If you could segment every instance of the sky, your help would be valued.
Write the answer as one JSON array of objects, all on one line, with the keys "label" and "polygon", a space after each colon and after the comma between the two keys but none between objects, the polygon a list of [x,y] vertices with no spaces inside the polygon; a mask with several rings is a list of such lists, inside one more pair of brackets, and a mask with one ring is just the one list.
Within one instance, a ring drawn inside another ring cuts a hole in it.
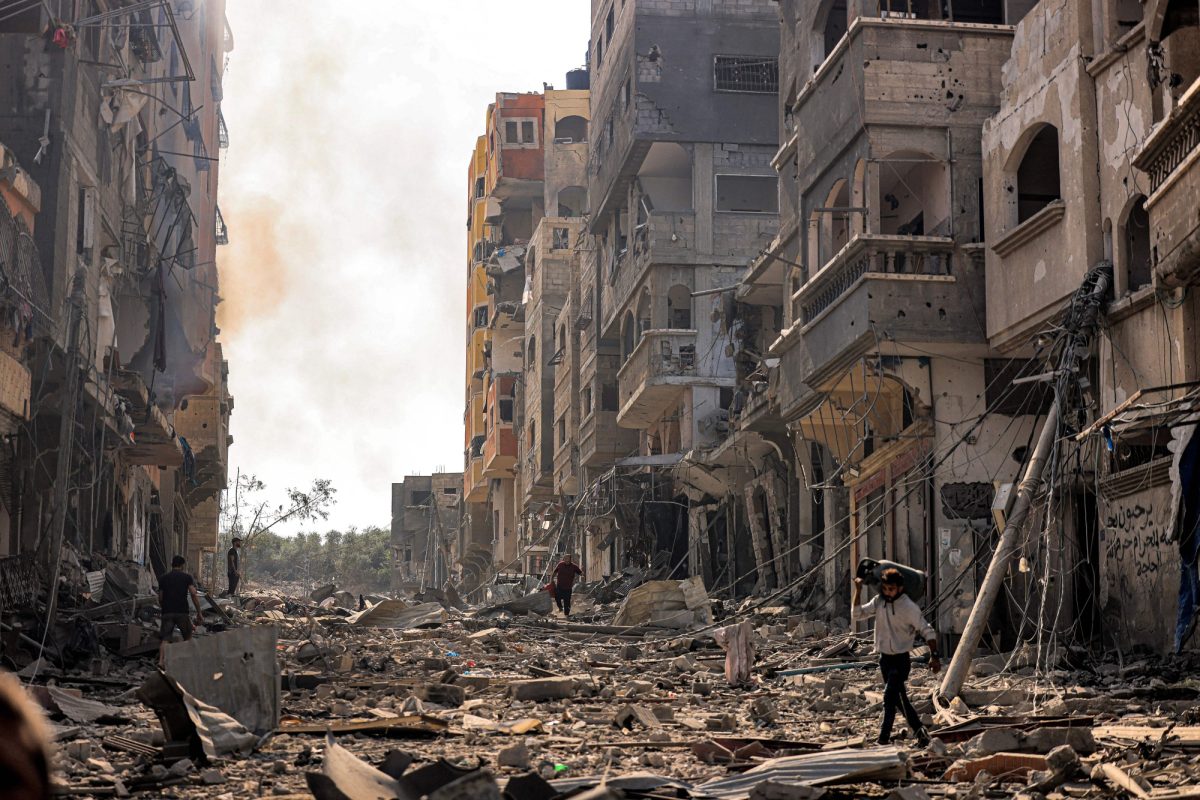
[{"label": "sky", "polygon": [[279,526],[278,532],[390,524],[390,485],[409,474],[462,470],[463,455],[467,165],[476,137],[482,134],[486,108],[498,92],[541,91],[544,82],[565,89],[565,72],[583,64],[589,29],[588,0],[468,0],[419,4],[411,0],[341,3],[306,0],[226,0],[235,43],[225,74],[222,108],[232,140],[221,164],[219,199],[231,243],[218,249],[221,295],[218,318],[235,404],[231,419],[230,475],[249,472],[264,481],[274,502],[283,502],[283,489],[329,477],[338,492],[328,523]]}]

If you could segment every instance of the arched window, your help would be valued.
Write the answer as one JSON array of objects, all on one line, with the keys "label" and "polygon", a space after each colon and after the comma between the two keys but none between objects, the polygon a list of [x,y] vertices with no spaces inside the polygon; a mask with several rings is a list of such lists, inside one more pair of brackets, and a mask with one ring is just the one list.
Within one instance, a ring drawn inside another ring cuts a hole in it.
[{"label": "arched window", "polygon": [[1158,38],[1162,45],[1163,67],[1157,76],[1164,100],[1155,103],[1155,121],[1162,119],[1200,76],[1200,14],[1195,3],[1185,0],[1170,0],[1163,12],[1161,29]]},{"label": "arched window", "polygon": [[570,115],[557,120],[555,124],[554,135],[555,142],[559,144],[567,144],[587,141],[588,120],[578,115]]},{"label": "arched window", "polygon": [[1145,197],[1138,195],[1131,205],[1122,228],[1122,255],[1124,262],[1126,285],[1127,290],[1131,292],[1152,284],[1150,231],[1148,216],[1145,206]]},{"label": "arched window", "polygon": [[582,216],[587,210],[587,191],[585,187],[579,186],[570,186],[559,189],[557,197],[557,217],[571,217]]},{"label": "arched window", "polygon": [[692,302],[691,293],[688,287],[677,283],[669,289],[667,301],[668,309],[668,324],[671,329],[692,329]]},{"label": "arched window", "polygon": [[814,39],[812,49],[812,69],[816,71],[848,30],[848,17],[846,0],[827,0],[818,11],[814,33]]},{"label": "arched window", "polygon": [[648,330],[652,329],[652,313],[650,292],[648,288],[644,288],[639,298],[636,315],[637,327],[637,340],[640,341],[644,333]]},{"label": "arched window", "polygon": [[1042,124],[1029,142],[1016,173],[1017,207],[1017,223],[1023,222],[1031,217],[1053,202],[1061,199],[1059,161],[1058,131],[1052,124]]}]

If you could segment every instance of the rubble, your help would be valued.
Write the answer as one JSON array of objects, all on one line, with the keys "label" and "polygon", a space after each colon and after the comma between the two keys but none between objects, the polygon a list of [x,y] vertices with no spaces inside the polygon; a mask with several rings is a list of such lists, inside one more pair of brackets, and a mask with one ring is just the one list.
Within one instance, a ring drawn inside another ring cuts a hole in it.
[{"label": "rubble", "polygon": [[[493,606],[455,608],[403,598],[372,598],[387,616],[433,604],[443,620],[420,628],[354,624],[364,617],[324,588],[322,601],[256,592],[207,612],[221,632],[201,631],[190,643],[169,645],[165,673],[152,668],[152,656],[124,658],[112,650],[108,675],[55,667],[43,670],[27,689],[56,725],[58,783],[74,796],[261,797],[471,797],[554,798],[566,793],[675,792],[678,797],[780,799],[861,796],[918,800],[924,797],[980,797],[992,791],[1063,797],[1116,792],[1155,799],[1200,795],[1200,727],[1181,723],[1200,719],[1200,688],[1190,681],[1190,662],[1089,663],[1085,671],[1056,673],[1053,685],[1027,667],[972,678],[956,703],[930,702],[936,677],[916,665],[910,689],[935,738],[925,751],[899,731],[893,747],[874,746],[881,703],[877,669],[862,637],[834,624],[791,623],[791,634],[776,635],[770,627],[792,614],[750,606],[696,630],[616,624],[620,597],[592,606],[584,621],[490,613]],[[739,632],[742,681],[727,680],[728,651],[718,646],[719,630]]]}]

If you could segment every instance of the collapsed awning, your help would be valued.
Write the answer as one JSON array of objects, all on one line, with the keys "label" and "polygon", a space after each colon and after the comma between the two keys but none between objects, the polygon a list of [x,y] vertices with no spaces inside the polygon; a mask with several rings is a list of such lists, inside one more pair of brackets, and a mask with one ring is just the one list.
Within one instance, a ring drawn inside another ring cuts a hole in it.
[{"label": "collapsed awning", "polygon": [[828,449],[839,464],[856,464],[865,457],[862,445],[868,435],[885,436],[899,434],[904,427],[904,384],[898,377],[882,373],[861,361],[823,389],[822,397],[812,409],[790,425],[804,439],[819,443]]}]

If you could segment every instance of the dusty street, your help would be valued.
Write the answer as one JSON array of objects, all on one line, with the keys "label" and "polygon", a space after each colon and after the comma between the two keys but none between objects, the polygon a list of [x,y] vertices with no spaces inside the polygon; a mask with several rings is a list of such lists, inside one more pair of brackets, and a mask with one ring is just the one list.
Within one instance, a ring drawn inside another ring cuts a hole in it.
[{"label": "dusty street", "polygon": [[[134,688],[157,674],[149,660],[114,657],[107,677],[46,668],[33,691],[55,718],[59,793],[75,796],[242,797],[275,796],[441,798],[575,796],[602,784],[629,797],[811,798],[816,797],[1099,797],[1120,794],[1161,799],[1200,796],[1200,728],[1187,726],[1200,711],[1200,691],[1188,662],[1130,658],[1123,663],[1076,663],[1077,654],[1037,654],[1033,649],[975,660],[973,677],[954,704],[936,711],[928,701],[936,685],[925,668],[916,666],[910,690],[935,738],[928,749],[920,749],[905,730],[889,748],[874,745],[883,694],[868,639],[790,614],[785,606],[749,609],[755,663],[746,686],[730,687],[725,654],[713,641],[713,625],[697,631],[610,625],[617,604],[598,607],[582,595],[576,617],[516,615],[503,608],[445,609],[440,604],[385,601],[361,613],[338,607],[336,594],[322,604],[251,591],[239,608],[230,603],[228,631],[199,635],[179,668],[201,699],[238,696],[249,705],[268,701],[274,670],[250,671],[242,649],[275,639],[282,688],[277,726],[255,736],[217,711],[188,734],[165,730]],[[230,713],[253,720],[255,711],[245,705]]]}]

